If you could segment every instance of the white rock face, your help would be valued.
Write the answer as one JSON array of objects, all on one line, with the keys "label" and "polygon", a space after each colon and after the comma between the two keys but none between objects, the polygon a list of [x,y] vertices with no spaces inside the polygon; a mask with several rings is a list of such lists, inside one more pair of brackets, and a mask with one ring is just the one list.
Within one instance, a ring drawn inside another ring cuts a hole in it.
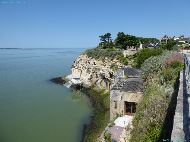
[{"label": "white rock face", "polygon": [[103,88],[109,90],[110,90],[110,86],[112,81],[114,78],[114,72],[111,68],[111,66],[115,65],[119,68],[123,67],[123,65],[117,60],[116,59],[112,61],[108,59],[101,60],[97,60],[93,58],[91,58],[86,55],[80,55],[79,57],[74,63],[72,67],[72,72],[71,76],[74,78],[80,78],[81,81],[87,86],[92,86],[93,84],[101,88]]},{"label": "white rock face", "polygon": [[137,49],[135,48],[131,48],[127,50],[124,50],[123,53],[124,57],[130,56],[136,54],[137,53]]}]

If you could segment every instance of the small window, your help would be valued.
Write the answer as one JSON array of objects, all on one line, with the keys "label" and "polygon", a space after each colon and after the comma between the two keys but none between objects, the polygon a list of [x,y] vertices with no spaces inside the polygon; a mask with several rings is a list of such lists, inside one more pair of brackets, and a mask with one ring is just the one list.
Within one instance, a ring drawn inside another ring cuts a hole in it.
[{"label": "small window", "polygon": [[115,109],[117,108],[117,101],[114,101]]},{"label": "small window", "polygon": [[137,103],[133,102],[125,102],[125,114],[129,115],[133,115],[136,111],[136,109]]}]

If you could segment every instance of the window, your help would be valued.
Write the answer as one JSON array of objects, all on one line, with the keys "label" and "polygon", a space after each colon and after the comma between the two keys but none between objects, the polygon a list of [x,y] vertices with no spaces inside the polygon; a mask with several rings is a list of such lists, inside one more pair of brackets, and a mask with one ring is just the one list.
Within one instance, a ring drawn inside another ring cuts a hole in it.
[{"label": "window", "polygon": [[117,101],[114,101],[115,110],[117,107]]},{"label": "window", "polygon": [[138,105],[134,102],[127,102],[126,100],[125,104],[124,108],[125,106],[125,114],[129,115],[133,115],[136,111],[136,105]]}]

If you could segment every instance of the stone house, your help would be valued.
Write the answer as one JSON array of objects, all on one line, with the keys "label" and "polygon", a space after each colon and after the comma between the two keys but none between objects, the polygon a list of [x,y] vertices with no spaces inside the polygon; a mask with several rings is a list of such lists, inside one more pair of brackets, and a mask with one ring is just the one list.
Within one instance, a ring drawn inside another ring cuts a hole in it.
[{"label": "stone house", "polygon": [[161,41],[161,44],[167,44],[168,40],[173,39],[167,35],[166,35],[161,39],[160,43]]},{"label": "stone house", "polygon": [[143,96],[143,81],[140,76],[141,74],[140,70],[134,68],[128,67],[121,69],[116,73],[115,77],[116,77],[114,82],[111,88],[110,95],[110,119],[112,120],[117,117],[119,116],[128,115],[133,115],[136,111],[136,107],[137,105],[141,100]]}]

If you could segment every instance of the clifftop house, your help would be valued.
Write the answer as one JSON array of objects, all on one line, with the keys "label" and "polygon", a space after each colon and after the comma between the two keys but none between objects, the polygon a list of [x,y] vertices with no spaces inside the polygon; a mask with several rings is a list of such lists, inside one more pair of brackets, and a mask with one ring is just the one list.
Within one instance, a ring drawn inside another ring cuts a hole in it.
[{"label": "clifftop house", "polygon": [[140,76],[141,74],[140,70],[134,68],[128,67],[125,68],[121,69],[116,73],[115,78],[116,76],[115,81],[112,86],[112,88],[110,94],[110,119],[112,120],[117,117],[120,116],[129,115],[133,115],[136,111],[136,107],[137,105],[141,100],[143,96],[143,81]]},{"label": "clifftop house", "polygon": [[183,43],[181,44],[186,43],[190,43],[190,37],[186,37],[183,35],[182,35],[178,37],[174,36],[175,37],[171,37],[166,35],[161,39],[161,43],[166,44],[168,41],[169,40],[171,39],[177,42],[178,43]]}]

